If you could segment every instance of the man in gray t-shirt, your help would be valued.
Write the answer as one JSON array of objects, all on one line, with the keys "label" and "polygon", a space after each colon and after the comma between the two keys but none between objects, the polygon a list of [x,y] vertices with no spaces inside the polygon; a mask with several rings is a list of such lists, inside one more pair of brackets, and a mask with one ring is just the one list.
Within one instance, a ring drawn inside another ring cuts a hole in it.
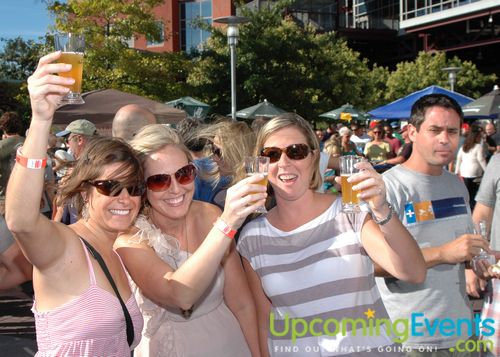
[{"label": "man in gray t-shirt", "polygon": [[[471,222],[467,191],[463,183],[454,175],[442,169],[453,159],[458,144],[460,128],[463,116],[460,106],[452,99],[444,95],[433,94],[422,97],[413,105],[408,130],[409,137],[413,144],[412,154],[406,162],[384,173],[383,177],[387,188],[388,201],[420,246],[428,268],[426,280],[421,284],[408,284],[391,277],[377,278],[377,283],[384,303],[392,321],[403,320],[409,323],[409,336],[404,345],[412,350],[407,356],[427,356],[429,347],[439,356],[471,356],[475,354],[459,353],[455,347],[460,340],[467,340],[474,334],[472,314],[465,291],[464,263],[480,252],[480,248],[487,249],[487,242],[477,235],[466,234],[466,228]],[[378,269],[378,275],[385,274]]]}]

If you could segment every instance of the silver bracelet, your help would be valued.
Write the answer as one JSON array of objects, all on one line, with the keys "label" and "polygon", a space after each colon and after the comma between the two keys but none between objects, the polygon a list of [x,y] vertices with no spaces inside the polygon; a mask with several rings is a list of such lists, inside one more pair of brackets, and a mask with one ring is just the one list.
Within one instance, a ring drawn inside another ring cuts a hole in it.
[{"label": "silver bracelet", "polygon": [[382,226],[388,223],[391,219],[394,213],[394,211],[391,204],[389,203],[387,203],[389,210],[388,216],[380,220],[372,213],[372,216],[373,220],[377,225]]}]

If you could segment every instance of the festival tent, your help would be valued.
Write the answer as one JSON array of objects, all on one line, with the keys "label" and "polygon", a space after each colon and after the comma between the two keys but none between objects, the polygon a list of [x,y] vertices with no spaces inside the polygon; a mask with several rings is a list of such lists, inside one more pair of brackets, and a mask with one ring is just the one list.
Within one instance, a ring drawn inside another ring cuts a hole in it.
[{"label": "festival tent", "polygon": [[264,99],[264,101],[257,104],[253,106],[240,110],[236,112],[236,117],[244,119],[254,119],[259,116],[271,118],[280,114],[284,113],[286,111],[276,106]]},{"label": "festival tent", "polygon": [[325,113],[319,115],[319,117],[334,120],[342,120],[349,121],[353,119],[356,120],[364,121],[370,118],[371,116],[353,107],[351,104],[347,103],[338,108]]},{"label": "festival tent", "polygon": [[178,99],[164,103],[170,106],[176,108],[186,111],[191,117],[195,118],[204,119],[207,115],[210,110],[210,106],[209,105],[189,96],[185,96],[187,97],[182,97]]},{"label": "festival tent", "polygon": [[473,101],[461,107],[466,118],[494,119],[500,117],[500,90],[495,86],[494,90]]},{"label": "festival tent", "polygon": [[174,108],[162,103],[137,95],[119,91],[114,89],[107,89],[91,91],[81,94],[86,104],[77,105],[67,104],[60,107],[56,110],[54,117],[53,124],[61,124],[65,125],[77,119],[86,119],[94,123],[97,127],[110,126],[117,111],[122,107],[129,104],[136,104],[149,110],[154,113],[159,123],[165,123],[173,124],[177,123],[186,117],[186,113],[182,110]]},{"label": "festival tent", "polygon": [[374,119],[409,119],[412,105],[420,98],[425,95],[432,94],[445,94],[456,100],[460,106],[467,104],[473,101],[473,99],[459,93],[450,91],[441,87],[433,85],[410,94],[388,104],[369,111],[368,114],[372,115]]}]

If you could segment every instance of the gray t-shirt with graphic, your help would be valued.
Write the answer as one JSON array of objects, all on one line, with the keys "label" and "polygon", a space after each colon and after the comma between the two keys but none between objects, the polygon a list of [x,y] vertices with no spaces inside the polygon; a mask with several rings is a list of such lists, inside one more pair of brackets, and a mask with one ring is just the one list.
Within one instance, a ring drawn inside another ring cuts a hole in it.
[{"label": "gray t-shirt with graphic", "polygon": [[[421,284],[407,283],[394,278],[377,278],[377,283],[384,303],[392,321],[399,319],[408,319],[408,325],[417,333],[411,333],[405,345],[413,347],[422,346],[430,346],[441,349],[455,346],[457,340],[466,339],[475,332],[472,328],[472,313],[466,293],[465,282],[464,264],[440,264],[428,269],[425,282]],[[464,185],[455,175],[443,170],[440,176],[432,176],[419,173],[399,165],[382,174],[387,187],[387,197],[400,219],[422,248],[439,246],[455,239],[457,235],[464,234],[471,221],[468,193]],[[444,329],[445,334],[440,333],[438,326],[444,318],[452,321],[443,324],[454,324],[453,328]],[[460,318],[470,322],[470,331],[466,322],[462,322],[458,328]]]}]

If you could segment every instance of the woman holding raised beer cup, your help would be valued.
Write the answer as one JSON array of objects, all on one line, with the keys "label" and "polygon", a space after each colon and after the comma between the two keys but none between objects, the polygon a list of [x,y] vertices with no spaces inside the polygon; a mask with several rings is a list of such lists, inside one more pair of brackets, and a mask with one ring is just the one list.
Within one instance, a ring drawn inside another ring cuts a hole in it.
[{"label": "woman holding raised beer cup", "polygon": [[399,220],[386,200],[384,180],[367,161],[354,164],[359,171],[348,178],[359,198],[367,202],[371,209],[371,213],[355,210],[351,213],[346,213],[338,196],[319,193],[315,191],[321,182],[319,170],[319,144],[309,123],[295,113],[287,113],[275,117],[261,128],[257,139],[256,154],[270,158],[268,178],[277,204],[268,213],[248,223],[242,230],[237,248],[242,256],[245,270],[257,306],[261,351],[264,356],[291,348],[301,354],[311,351],[310,356],[332,354],[338,347],[370,350],[373,355],[383,356],[385,352],[378,352],[376,347],[393,345],[393,340],[382,331],[379,336],[365,336],[359,331],[331,333],[316,331],[308,331],[299,337],[285,328],[290,319],[318,319],[334,318],[366,319],[364,312],[373,310],[378,318],[389,319],[375,284],[374,263],[380,265],[398,279],[419,284],[425,279],[426,270],[424,259],[415,241]]}]

